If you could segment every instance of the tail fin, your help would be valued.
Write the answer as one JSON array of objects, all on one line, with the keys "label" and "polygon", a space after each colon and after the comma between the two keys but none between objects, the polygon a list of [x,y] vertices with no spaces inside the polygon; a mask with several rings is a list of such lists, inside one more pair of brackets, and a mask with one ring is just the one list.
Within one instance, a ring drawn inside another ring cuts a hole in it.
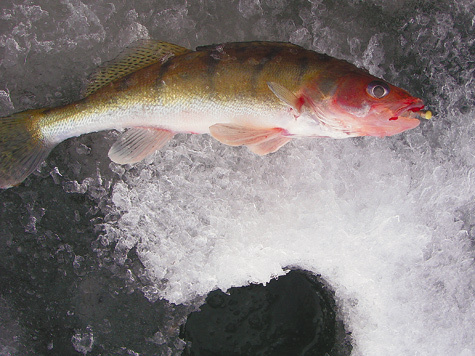
[{"label": "tail fin", "polygon": [[41,133],[35,124],[36,120],[34,120],[37,115],[41,115],[42,110],[28,110],[8,117],[0,118],[0,188],[9,188],[19,184],[41,164],[55,145],[47,142],[41,135]]}]

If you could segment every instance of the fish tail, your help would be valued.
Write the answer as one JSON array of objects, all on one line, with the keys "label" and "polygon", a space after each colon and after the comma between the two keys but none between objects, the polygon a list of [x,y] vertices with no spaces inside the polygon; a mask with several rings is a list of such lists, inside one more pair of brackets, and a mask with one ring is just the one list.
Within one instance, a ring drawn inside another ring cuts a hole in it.
[{"label": "fish tail", "polygon": [[51,151],[55,144],[48,142],[42,135],[38,125],[38,118],[44,116],[43,110],[29,110],[6,117],[0,119],[0,188],[5,189],[19,184],[41,164]]}]

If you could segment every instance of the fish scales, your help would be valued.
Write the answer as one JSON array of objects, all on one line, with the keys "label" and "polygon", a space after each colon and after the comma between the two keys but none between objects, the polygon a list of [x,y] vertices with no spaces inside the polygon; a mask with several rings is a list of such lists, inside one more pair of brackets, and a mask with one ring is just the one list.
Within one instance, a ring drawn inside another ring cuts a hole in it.
[{"label": "fish scales", "polygon": [[119,60],[96,74],[96,80],[87,91],[87,96],[76,102],[60,107],[25,111],[0,120],[0,187],[7,188],[19,183],[37,167],[55,145],[68,138],[91,132],[112,129],[130,129],[121,135],[109,152],[109,157],[119,163],[135,163],[161,147],[177,133],[210,134],[221,142],[233,146],[246,145],[252,152],[262,155],[276,151],[293,138],[306,137],[321,137],[342,138],[360,136],[389,136],[416,127],[420,118],[430,118],[430,112],[421,110],[425,107],[421,100],[351,64],[289,43],[265,42],[240,42],[199,47],[194,51],[168,43],[149,40],[141,43],[137,50],[130,49],[128,58]]}]

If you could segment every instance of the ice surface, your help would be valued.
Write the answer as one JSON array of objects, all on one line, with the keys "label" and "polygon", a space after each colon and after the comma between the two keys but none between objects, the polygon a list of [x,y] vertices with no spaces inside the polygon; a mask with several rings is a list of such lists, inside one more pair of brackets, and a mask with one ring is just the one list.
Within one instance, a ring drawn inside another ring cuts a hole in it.
[{"label": "ice surface", "polygon": [[[113,344],[111,329],[127,321],[114,319],[114,312],[131,296],[137,305],[170,312],[143,332],[142,339],[170,354],[184,348],[177,337],[177,326],[190,309],[161,301],[195,306],[208,291],[267,281],[283,273],[283,267],[296,266],[318,273],[334,288],[341,316],[353,337],[353,355],[475,355],[475,301],[474,242],[475,237],[474,74],[474,4],[469,1],[418,2],[414,1],[269,1],[265,0],[209,1],[113,2],[65,0],[53,5],[36,5],[28,1],[7,1],[0,12],[0,98],[2,116],[28,108],[62,104],[79,97],[80,87],[96,65],[111,59],[134,40],[146,37],[161,39],[192,47],[218,42],[259,39],[289,41],[351,61],[423,98],[436,117],[397,137],[342,140],[298,140],[267,157],[257,157],[244,148],[229,148],[208,137],[180,135],[149,160],[129,167],[112,164],[105,154],[117,135],[113,133],[94,134],[68,141],[57,148],[40,171],[19,187],[0,193],[2,254],[6,271],[18,273],[22,262],[31,285],[20,288],[3,282],[1,308],[11,308],[13,317],[4,317],[14,326],[19,315],[28,316],[20,300],[26,292],[45,304],[44,312],[77,317],[79,321],[70,322],[69,347],[84,354]],[[48,304],[54,293],[39,288],[41,276],[34,266],[43,262],[46,275],[60,271],[54,279],[77,293],[73,307]],[[17,327],[22,343],[30,346],[27,329],[40,329],[35,322]],[[135,354],[140,346],[125,346],[115,354]],[[21,350],[17,341],[8,343],[6,333],[1,346]],[[45,348],[62,349],[56,340]],[[125,332],[116,337],[128,340]],[[131,319],[131,325],[145,325]]]},{"label": "ice surface", "polygon": [[6,301],[2,298],[0,298],[0,355],[7,355],[14,354],[18,347],[20,336],[22,333],[21,327],[19,326],[19,322],[12,317],[11,312],[11,308]]}]

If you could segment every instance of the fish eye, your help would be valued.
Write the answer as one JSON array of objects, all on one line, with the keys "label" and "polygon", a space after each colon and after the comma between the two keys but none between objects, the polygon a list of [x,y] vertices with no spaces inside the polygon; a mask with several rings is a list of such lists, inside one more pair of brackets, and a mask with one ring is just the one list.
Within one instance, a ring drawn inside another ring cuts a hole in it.
[{"label": "fish eye", "polygon": [[381,81],[374,81],[370,83],[369,82],[367,89],[368,94],[375,98],[380,99],[388,95],[390,90],[388,85],[385,83]]}]

